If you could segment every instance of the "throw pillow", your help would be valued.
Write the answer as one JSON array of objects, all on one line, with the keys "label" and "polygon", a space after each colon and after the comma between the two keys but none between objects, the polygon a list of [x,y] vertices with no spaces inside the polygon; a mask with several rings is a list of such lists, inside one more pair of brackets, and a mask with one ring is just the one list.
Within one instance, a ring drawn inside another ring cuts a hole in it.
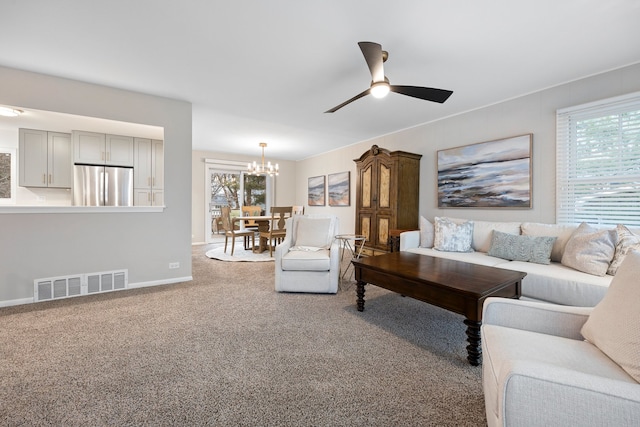
[{"label": "throw pillow", "polygon": [[601,302],[596,305],[581,330],[583,337],[597,347],[636,380],[640,383],[640,312],[637,305],[640,300],[640,287],[638,283],[640,275],[640,252],[631,249],[624,259],[611,283],[607,292]]},{"label": "throw pillow", "polygon": [[541,264],[550,264],[550,256],[553,245],[557,237],[545,236],[527,236],[510,234],[494,230],[491,244],[488,255],[510,260],[531,262]]},{"label": "throw pillow", "polygon": [[456,252],[473,252],[472,246],[473,232],[473,222],[469,221],[459,224],[447,218],[443,218],[435,217],[435,224],[434,249],[441,251]]},{"label": "throw pillow", "polygon": [[577,229],[577,225],[571,225],[549,224],[524,222],[521,226],[521,235],[542,236],[553,236],[557,237],[551,253],[551,261],[557,262],[561,262],[565,247],[573,232]]},{"label": "throw pillow", "polygon": [[640,236],[634,234],[625,226],[620,224],[616,226],[617,240],[614,256],[608,269],[606,274],[615,275],[618,269],[628,252],[633,249],[640,250]]},{"label": "throw pillow", "polygon": [[573,233],[570,238],[565,247],[561,262],[564,265],[586,273],[598,276],[604,276],[614,255],[616,238],[615,230],[600,230],[586,223],[582,223]]},{"label": "throw pillow", "polygon": [[312,218],[300,216],[297,220],[296,228],[296,237],[295,246],[304,247],[311,247],[327,249],[330,247],[333,236],[331,234],[332,229],[331,224],[332,218]]},{"label": "throw pillow", "polygon": [[423,248],[432,248],[434,243],[434,225],[428,220],[424,217],[420,216],[419,228],[420,230],[420,239],[419,246]]}]

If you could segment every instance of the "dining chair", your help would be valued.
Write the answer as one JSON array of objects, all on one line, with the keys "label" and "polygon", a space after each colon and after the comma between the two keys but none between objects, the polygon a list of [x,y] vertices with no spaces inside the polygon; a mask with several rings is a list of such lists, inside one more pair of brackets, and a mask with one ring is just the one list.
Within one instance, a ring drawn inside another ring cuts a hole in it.
[{"label": "dining chair", "polygon": [[236,237],[243,237],[244,239],[245,247],[246,249],[249,237],[251,238],[251,245],[252,251],[255,246],[255,231],[251,230],[234,230],[233,223],[231,219],[231,208],[228,206],[222,206],[221,209],[222,229],[225,231],[225,242],[224,253],[226,253],[228,240],[231,236],[231,257],[234,254],[235,240]]},{"label": "dining chair", "polygon": [[269,248],[269,252],[270,256],[273,256],[273,250],[274,246],[282,241],[286,234],[285,222],[288,217],[291,217],[293,209],[292,205],[285,207],[271,207],[270,211],[271,213],[271,218],[269,230],[260,232],[260,240],[261,248],[263,240],[265,241]]},{"label": "dining chair", "polygon": [[304,206],[293,206],[292,208],[292,215],[304,215]]},{"label": "dining chair", "polygon": [[[262,211],[262,206],[242,206],[242,216],[260,216]],[[250,229],[254,231],[258,231],[258,223],[254,220],[247,220],[244,225],[245,229]]]}]

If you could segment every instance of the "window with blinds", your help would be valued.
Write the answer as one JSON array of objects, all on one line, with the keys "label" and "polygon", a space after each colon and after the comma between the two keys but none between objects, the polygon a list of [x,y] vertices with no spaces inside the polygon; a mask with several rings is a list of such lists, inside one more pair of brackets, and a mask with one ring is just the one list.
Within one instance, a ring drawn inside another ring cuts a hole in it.
[{"label": "window with blinds", "polygon": [[640,92],[628,95],[564,109],[557,111],[556,174],[556,219],[557,223],[623,224],[640,228]]}]

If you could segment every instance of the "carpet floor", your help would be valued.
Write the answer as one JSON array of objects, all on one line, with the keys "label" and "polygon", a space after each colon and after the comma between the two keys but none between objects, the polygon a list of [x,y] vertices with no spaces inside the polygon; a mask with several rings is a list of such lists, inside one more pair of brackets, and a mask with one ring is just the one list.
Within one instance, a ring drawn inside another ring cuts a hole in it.
[{"label": "carpet floor", "polygon": [[481,384],[481,367],[471,367],[466,360],[466,338],[463,317],[373,286],[367,286],[365,312],[356,311],[354,282],[343,282],[337,295],[275,293],[273,263],[229,263],[205,257],[211,246],[193,246],[193,281],[0,309],[0,425],[121,426],[481,426],[486,425]]}]

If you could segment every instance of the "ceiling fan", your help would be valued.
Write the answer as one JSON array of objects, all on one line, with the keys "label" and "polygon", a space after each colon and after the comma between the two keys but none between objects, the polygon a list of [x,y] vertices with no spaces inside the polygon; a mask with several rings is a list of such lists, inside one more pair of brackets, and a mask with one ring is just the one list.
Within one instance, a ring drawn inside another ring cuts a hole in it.
[{"label": "ceiling fan", "polygon": [[372,42],[359,42],[358,44],[368,65],[372,78],[371,87],[350,99],[325,112],[326,113],[332,113],[354,101],[358,100],[366,95],[370,94],[375,97],[380,98],[384,97],[389,91],[421,99],[440,103],[444,103],[450,96],[453,92],[448,90],[415,86],[390,85],[388,79],[384,74],[383,63],[388,59],[388,51],[383,51],[380,44]]}]

